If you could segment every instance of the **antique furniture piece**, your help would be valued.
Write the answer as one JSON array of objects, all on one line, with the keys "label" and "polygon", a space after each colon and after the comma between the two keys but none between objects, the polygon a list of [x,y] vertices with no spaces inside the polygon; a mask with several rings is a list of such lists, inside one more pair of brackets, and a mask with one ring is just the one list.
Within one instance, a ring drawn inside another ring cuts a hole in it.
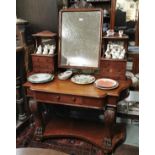
[{"label": "antique furniture piece", "polygon": [[25,50],[24,48],[26,44],[25,33],[25,24],[26,26],[28,22],[23,20],[18,20],[16,23],[16,93],[17,115],[17,121],[24,121],[26,118],[25,108],[24,101],[24,96],[23,89],[22,85],[25,81],[26,74],[25,69],[25,60],[24,62],[25,54]]},{"label": "antique furniture piece", "polygon": [[21,47],[17,47],[16,50],[16,95],[17,111],[17,120],[18,120],[22,121],[26,119],[26,117],[24,105],[24,96],[22,85],[25,81],[24,76],[25,78],[24,57],[25,51],[23,46],[19,46]]},{"label": "antique furniture piece", "polygon": [[[44,55],[42,54],[36,54],[36,52],[35,50],[33,54],[31,54],[32,62],[32,72],[35,73],[52,73],[56,72],[57,59],[57,55],[56,53]],[[57,34],[49,31],[44,31],[31,35],[35,38],[36,44],[36,49],[39,45],[43,45],[44,43],[43,41],[45,40],[46,41],[56,45],[56,38]]]},{"label": "antique furniture piece", "polygon": [[16,155],[67,155],[67,154],[62,152],[50,149],[46,149],[36,148],[19,148],[17,149],[16,150]]},{"label": "antique furniture piece", "polygon": [[[30,98],[29,103],[30,109],[33,114],[35,122],[35,139],[40,141],[48,138],[67,137],[72,137],[84,140],[96,146],[101,149],[103,154],[107,153],[111,153],[118,144],[125,139],[125,127],[121,124],[116,124],[116,110],[118,101],[124,99],[128,94],[128,89],[132,81],[125,79],[124,65],[126,61],[121,61],[118,71],[116,68],[117,61],[113,63],[109,60],[108,66],[112,66],[108,72],[103,72],[106,63],[100,57],[100,55],[102,32],[102,11],[99,9],[65,9],[60,12],[59,49],[59,67],[62,68],[87,69],[102,70],[99,74],[94,74],[95,78],[112,77],[110,74],[117,78],[119,85],[117,88],[110,90],[102,90],[95,87],[94,84],[81,85],[74,83],[69,79],[61,81],[56,74],[54,80],[48,83],[40,84],[33,84],[27,81],[24,85],[26,91],[26,95]],[[53,109],[54,106],[63,106],[64,109],[68,107],[86,109],[94,109],[103,112],[104,116],[104,122],[87,121],[80,119],[76,119],[58,116]],[[71,61],[73,57],[79,61]],[[95,19],[92,24],[91,19]],[[118,77],[114,74],[118,72]],[[67,23],[65,19],[69,19]],[[82,63],[86,61],[86,64]],[[85,31],[81,30],[84,28]]]},{"label": "antique furniture piece", "polygon": [[102,27],[102,10],[100,9],[66,9],[68,10],[64,10],[60,11],[60,25],[59,34],[60,32],[59,39],[59,67],[64,68],[98,68],[99,66],[100,55],[101,51]]},{"label": "antique furniture piece", "polygon": [[[28,82],[23,85],[27,91],[27,96],[32,97],[32,98],[29,102],[32,113],[34,114],[36,130],[35,135],[37,140],[43,140],[44,138],[57,137],[75,137],[89,142],[100,148],[105,152],[112,152],[115,146],[121,141],[125,139],[125,128],[121,125],[115,124],[117,103],[121,99],[128,95],[128,89],[131,83],[131,82],[126,80],[122,81],[119,81],[119,87],[113,90],[102,90],[95,88],[93,84],[82,86],[84,85],[78,85],[73,83],[69,80],[63,81],[60,80],[56,77],[54,81],[46,84],[32,84]],[[61,105],[85,108],[89,109],[90,108],[95,109],[102,110],[104,114],[104,123],[90,122],[88,121],[59,118],[52,116],[48,122],[45,122],[39,109],[41,103],[44,103],[52,105]]]}]

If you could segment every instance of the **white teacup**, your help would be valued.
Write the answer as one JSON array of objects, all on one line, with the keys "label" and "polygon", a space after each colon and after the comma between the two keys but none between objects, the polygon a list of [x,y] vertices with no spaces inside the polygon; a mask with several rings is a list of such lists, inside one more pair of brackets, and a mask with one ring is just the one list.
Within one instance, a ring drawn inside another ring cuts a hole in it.
[{"label": "white teacup", "polygon": [[123,35],[123,30],[119,30],[118,34],[119,32],[119,37],[122,37]]}]

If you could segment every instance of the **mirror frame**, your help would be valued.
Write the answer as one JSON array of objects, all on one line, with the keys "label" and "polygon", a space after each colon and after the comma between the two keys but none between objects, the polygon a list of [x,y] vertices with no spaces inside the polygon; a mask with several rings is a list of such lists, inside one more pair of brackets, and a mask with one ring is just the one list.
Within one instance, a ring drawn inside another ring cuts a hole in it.
[{"label": "mirror frame", "polygon": [[[103,17],[103,10],[99,8],[100,9],[94,8],[71,8],[67,9],[63,9],[60,11],[59,12],[59,41],[58,46],[59,44],[58,49],[58,67],[61,68],[68,68],[83,69],[99,69],[100,65],[101,52],[102,46],[102,35],[103,31],[102,33]],[[97,67],[91,67],[87,66],[89,67],[83,66],[74,66],[62,65],[61,62],[61,41],[62,37],[61,39],[62,33],[62,16],[63,12],[92,12],[95,11],[99,11],[101,12],[100,21],[100,36],[99,41],[100,39],[99,46],[99,50],[98,65]]]},{"label": "mirror frame", "polygon": [[[116,10],[117,0],[110,0],[112,1],[111,8],[111,20],[110,18],[111,22],[110,21],[111,24],[111,29],[114,29],[115,27],[116,14]],[[139,11],[138,12],[138,18],[135,23],[135,30],[136,28],[135,33],[135,40],[136,46],[139,46]],[[139,10],[139,8],[137,9]]]}]

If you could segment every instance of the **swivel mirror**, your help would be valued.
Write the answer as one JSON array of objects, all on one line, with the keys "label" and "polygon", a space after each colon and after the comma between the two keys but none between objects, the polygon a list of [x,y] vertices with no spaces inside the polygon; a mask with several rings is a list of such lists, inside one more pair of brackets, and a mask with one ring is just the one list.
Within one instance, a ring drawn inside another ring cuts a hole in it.
[{"label": "swivel mirror", "polygon": [[99,66],[100,53],[101,49],[102,31],[102,10],[98,9],[67,9],[60,11],[59,22],[60,23],[59,28],[59,67],[64,68],[98,68]]}]

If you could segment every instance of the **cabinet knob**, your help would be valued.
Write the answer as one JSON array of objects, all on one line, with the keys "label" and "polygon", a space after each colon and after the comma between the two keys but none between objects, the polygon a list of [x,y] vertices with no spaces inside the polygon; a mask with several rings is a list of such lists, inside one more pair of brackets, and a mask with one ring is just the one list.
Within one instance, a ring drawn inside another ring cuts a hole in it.
[{"label": "cabinet knob", "polygon": [[60,97],[61,96],[56,96],[56,100],[57,98],[59,101]]},{"label": "cabinet knob", "polygon": [[75,103],[76,100],[75,96],[74,98],[73,96],[72,101],[74,101]]}]

